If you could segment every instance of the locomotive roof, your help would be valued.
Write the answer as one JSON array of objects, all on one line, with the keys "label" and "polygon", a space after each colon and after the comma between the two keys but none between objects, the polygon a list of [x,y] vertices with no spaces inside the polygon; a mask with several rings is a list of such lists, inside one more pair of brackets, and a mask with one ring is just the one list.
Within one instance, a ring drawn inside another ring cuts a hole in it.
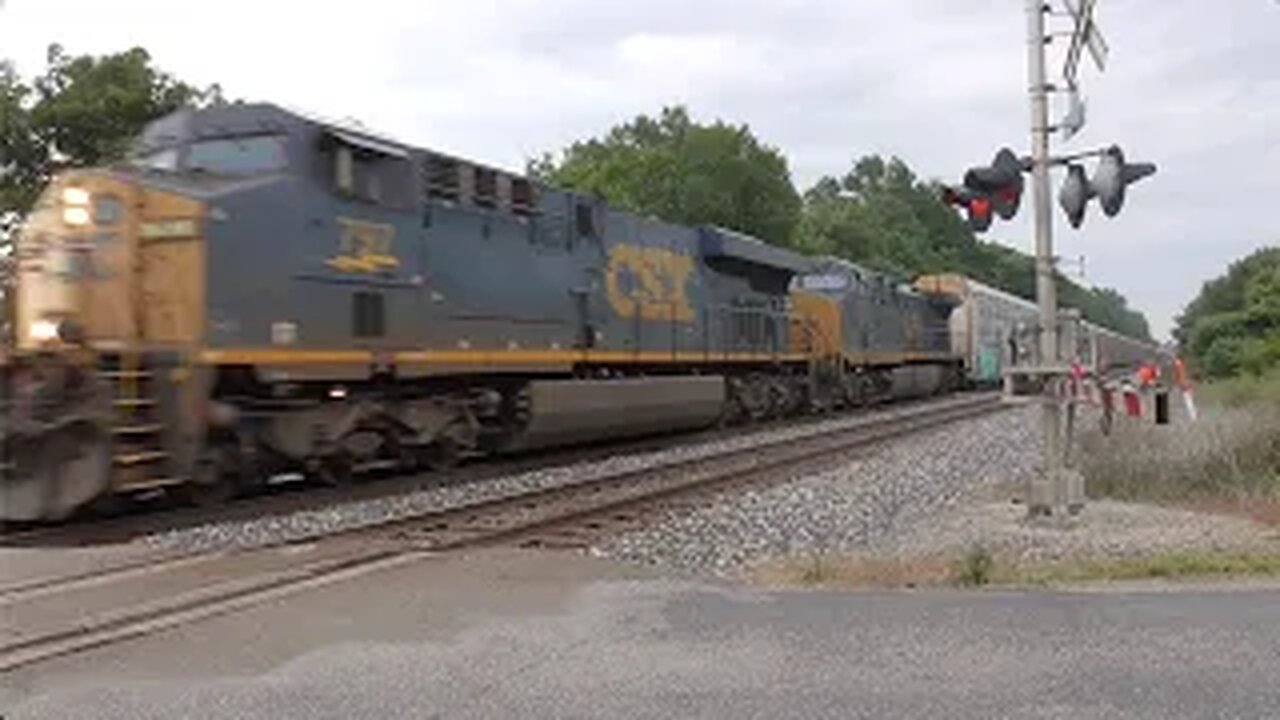
[{"label": "locomotive roof", "polygon": [[710,258],[722,257],[797,274],[807,272],[814,266],[810,257],[767,243],[750,235],[716,226],[708,225],[700,228],[700,250],[703,256]]},{"label": "locomotive roof", "polygon": [[510,175],[524,175],[406,142],[352,121],[337,120],[268,102],[243,103],[236,102],[200,108],[185,107],[149,123],[135,142],[135,150],[143,153],[171,146],[185,139],[273,133],[295,134],[316,131],[330,135],[348,144],[371,151],[393,156],[430,155],[464,162],[469,165]]}]

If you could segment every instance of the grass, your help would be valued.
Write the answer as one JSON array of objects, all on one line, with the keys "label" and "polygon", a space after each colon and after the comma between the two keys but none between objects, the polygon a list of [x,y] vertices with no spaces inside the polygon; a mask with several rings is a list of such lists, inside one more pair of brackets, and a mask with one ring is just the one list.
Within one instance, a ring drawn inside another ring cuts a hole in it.
[{"label": "grass", "polygon": [[1214,382],[1205,386],[1200,392],[1206,402],[1228,407],[1244,407],[1261,404],[1275,406],[1280,405],[1280,367],[1260,376],[1243,376]]},{"label": "grass", "polygon": [[1162,580],[1280,575],[1280,553],[1261,553],[1190,552],[1158,554],[1148,557],[1080,562],[1031,568],[1011,573],[1006,580],[1012,584],[1031,585],[1047,585],[1126,580]]},{"label": "grass", "polygon": [[954,576],[953,566],[943,561],[927,559],[911,560],[842,557],[822,554],[816,554],[806,558],[789,558],[770,561],[755,567],[748,578],[763,585],[797,587],[852,587],[907,588],[946,585],[951,583]]},{"label": "grass", "polygon": [[1236,512],[1273,524],[1280,524],[1280,377],[1235,380],[1207,387],[1196,398],[1203,405],[1197,422],[1180,421],[1160,427],[1144,420],[1117,422],[1109,436],[1087,431],[1081,438],[1080,467],[1085,476],[1088,495],[1123,500],[1182,504],[1205,510]]},{"label": "grass", "polygon": [[991,582],[995,568],[995,560],[985,548],[979,545],[971,548],[960,562],[954,575],[955,582],[961,586],[974,587],[985,585]]},{"label": "grass", "polygon": [[[1265,377],[1237,379],[1204,387],[1195,395],[1201,411],[1195,423],[1180,417],[1179,398],[1175,398],[1174,424],[1156,427],[1147,417],[1139,421],[1118,417],[1109,436],[1085,428],[1078,457],[1089,495],[1135,502],[1151,502],[1244,516],[1280,528],[1280,372]],[[1066,561],[1049,564],[1009,564],[979,545],[957,556],[910,559],[855,558],[818,554],[805,558],[776,561],[756,568],[753,579],[764,584],[789,586],[909,588],[928,587],[1041,586],[1109,581],[1208,578],[1280,575],[1280,552],[1233,552],[1219,551],[1163,553],[1128,559]]]},{"label": "grass", "polygon": [[820,557],[774,562],[756,569],[752,579],[759,583],[774,586],[852,588],[998,587],[1045,587],[1110,581],[1169,580],[1244,577],[1280,576],[1280,553],[1210,552],[1163,553],[1141,558],[1082,561],[1020,566],[999,563],[989,552],[979,546],[970,549],[964,556],[948,562],[940,559],[920,560]]}]

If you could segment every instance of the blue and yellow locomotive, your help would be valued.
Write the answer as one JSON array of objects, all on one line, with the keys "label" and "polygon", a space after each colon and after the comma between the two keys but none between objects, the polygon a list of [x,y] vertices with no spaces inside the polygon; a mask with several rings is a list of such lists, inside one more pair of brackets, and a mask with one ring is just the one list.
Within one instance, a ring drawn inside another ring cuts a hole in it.
[{"label": "blue and yellow locomotive", "polygon": [[371,465],[446,467],[464,458],[623,435],[693,428],[837,408],[945,389],[956,382],[961,362],[945,336],[949,300],[900,286],[841,261],[809,258],[721,228],[678,226],[611,208],[593,196],[547,187],[520,176],[263,104],[236,104],[174,113],[145,128],[128,163],[64,172],[53,179],[26,222],[19,242],[14,351],[5,361],[4,477],[0,479],[0,520],[58,519],[103,497],[161,490],[212,502],[288,471],[338,483]]}]

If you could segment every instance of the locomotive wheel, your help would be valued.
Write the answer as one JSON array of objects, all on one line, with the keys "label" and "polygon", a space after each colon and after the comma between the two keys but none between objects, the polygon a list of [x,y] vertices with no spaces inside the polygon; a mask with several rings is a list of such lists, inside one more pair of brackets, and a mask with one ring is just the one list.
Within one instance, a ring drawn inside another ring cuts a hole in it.
[{"label": "locomotive wheel", "polygon": [[228,448],[215,448],[204,451],[195,466],[192,481],[181,487],[180,494],[181,499],[184,503],[200,507],[212,507],[229,501],[238,493],[240,482],[239,463],[235,462],[234,452]]},{"label": "locomotive wheel", "polygon": [[52,431],[42,437],[4,444],[4,448],[14,466],[0,487],[0,511],[6,521],[57,521],[66,519],[78,510],[92,503],[109,491],[110,445],[98,427],[91,422],[72,424]]},{"label": "locomotive wheel", "polygon": [[344,487],[353,484],[355,478],[354,463],[349,454],[345,452],[338,452],[321,459],[316,478],[323,484],[330,487]]},{"label": "locomotive wheel", "polygon": [[441,471],[451,469],[458,466],[461,461],[461,449],[456,441],[447,435],[443,435],[434,441],[424,452],[423,465],[431,471]]}]

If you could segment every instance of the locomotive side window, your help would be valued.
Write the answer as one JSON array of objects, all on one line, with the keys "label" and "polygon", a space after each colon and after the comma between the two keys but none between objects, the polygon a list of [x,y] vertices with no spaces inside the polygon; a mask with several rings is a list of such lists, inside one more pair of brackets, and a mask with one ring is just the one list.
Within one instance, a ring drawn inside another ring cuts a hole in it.
[{"label": "locomotive side window", "polygon": [[352,317],[354,337],[366,338],[381,337],[385,335],[385,313],[382,293],[358,291],[353,294]]}]

